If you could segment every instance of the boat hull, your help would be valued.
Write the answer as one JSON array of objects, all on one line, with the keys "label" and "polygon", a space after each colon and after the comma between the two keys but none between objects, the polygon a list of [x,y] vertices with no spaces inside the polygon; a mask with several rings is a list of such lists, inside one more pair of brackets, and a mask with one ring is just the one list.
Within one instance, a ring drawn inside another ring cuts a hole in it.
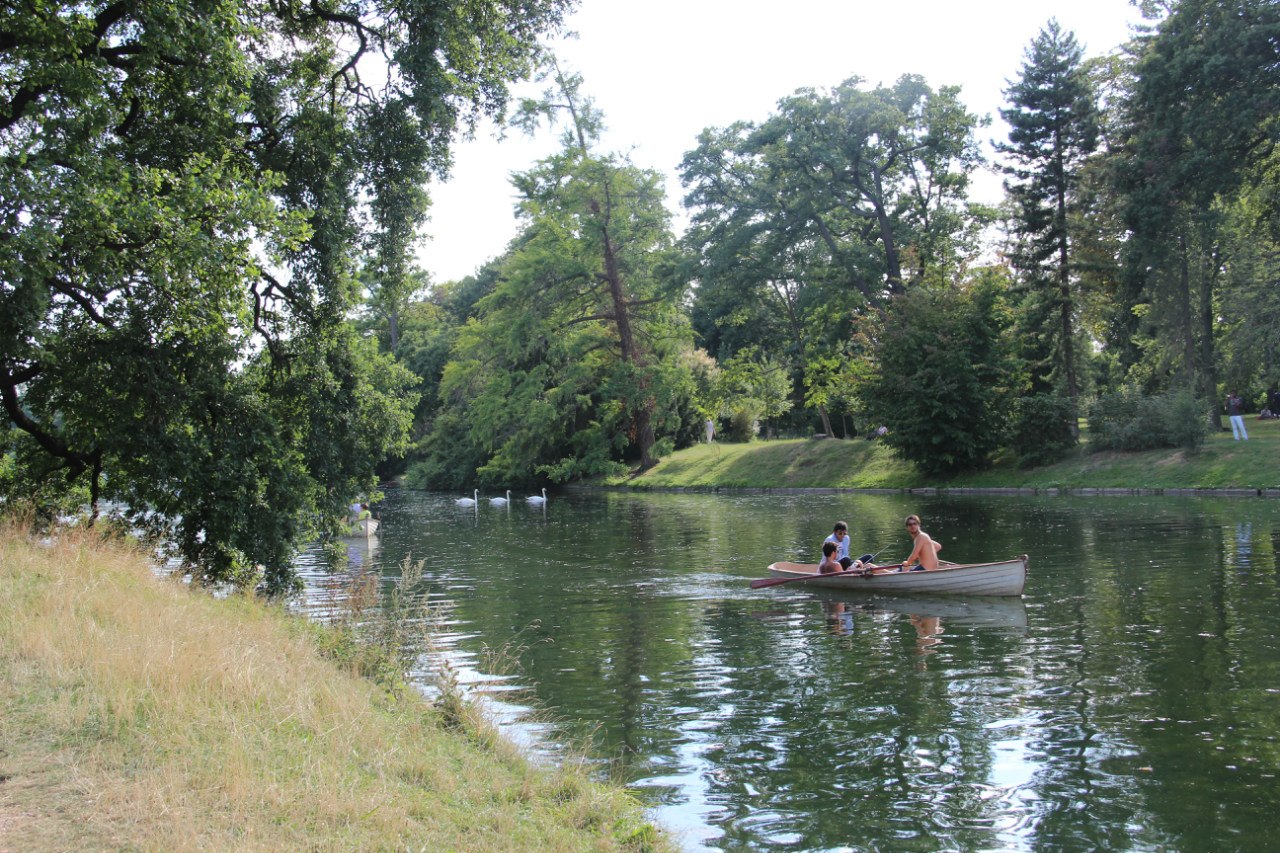
[{"label": "boat hull", "polygon": [[348,528],[344,535],[345,538],[373,538],[377,535],[379,524],[379,520],[375,518],[368,518],[356,521]]},{"label": "boat hull", "polygon": [[818,574],[816,564],[805,564],[780,561],[769,566],[770,575],[780,578],[810,578],[803,585],[852,591],[884,593],[924,593],[938,595],[1018,596],[1023,592],[1027,571],[1027,556],[1023,555],[1015,559],[981,564],[946,564],[934,571],[874,573],[870,575],[853,575],[823,576]]}]

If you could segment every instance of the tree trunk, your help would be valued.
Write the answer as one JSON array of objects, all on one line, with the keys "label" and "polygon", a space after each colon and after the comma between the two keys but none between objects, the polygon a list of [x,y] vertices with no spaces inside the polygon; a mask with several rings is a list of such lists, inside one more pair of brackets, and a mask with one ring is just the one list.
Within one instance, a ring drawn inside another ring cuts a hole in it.
[{"label": "tree trunk", "polygon": [[876,194],[873,204],[884,250],[887,284],[890,295],[898,295],[904,293],[905,289],[902,281],[900,257],[892,227],[892,222],[885,208],[883,201],[885,197],[881,173],[877,170],[874,174]]},{"label": "tree trunk", "polygon": [[392,353],[395,353],[398,347],[399,337],[399,312],[397,308],[393,307],[388,311],[387,316],[389,344],[389,348]]},{"label": "tree trunk", "polygon": [[1185,235],[1181,235],[1178,242],[1180,251],[1178,275],[1178,288],[1177,293],[1179,322],[1187,387],[1193,390],[1198,386],[1197,352],[1195,344],[1194,325],[1194,312],[1192,305],[1189,247]]},{"label": "tree trunk", "polygon": [[1062,365],[1067,395],[1074,402],[1079,398],[1079,387],[1074,342],[1073,301],[1071,289],[1069,257],[1069,238],[1067,230],[1066,194],[1064,186],[1060,185],[1057,196],[1059,227],[1058,250],[1058,294],[1062,343]]},{"label": "tree trunk", "polygon": [[[658,462],[651,453],[656,440],[652,422],[656,402],[649,392],[648,379],[644,371],[644,358],[636,346],[634,333],[630,321],[629,306],[617,259],[616,249],[613,245],[606,214],[601,230],[606,280],[609,288],[622,359],[634,368],[641,398],[632,406],[637,446],[640,452],[642,471],[651,468]],[[594,212],[599,213],[598,204],[593,203]]]},{"label": "tree trunk", "polygon": [[1217,280],[1222,267],[1222,262],[1216,249],[1206,252],[1199,299],[1200,347],[1200,361],[1202,373],[1202,397],[1210,405],[1210,423],[1214,430],[1222,429],[1221,409],[1217,403],[1217,391],[1213,301]]},{"label": "tree trunk", "polygon": [[[630,318],[629,304],[610,229],[612,202],[608,171],[602,176],[603,212],[599,201],[592,199],[589,203],[590,211],[599,218],[605,276],[613,309],[613,317],[618,333],[621,359],[633,367],[639,389],[639,400],[632,405],[636,444],[640,453],[642,471],[651,468],[658,463],[651,452],[656,442],[652,420],[656,407],[656,402],[649,390],[643,354],[637,346]],[[557,66],[557,80],[564,95],[571,118],[578,147],[584,157],[590,155],[584,122],[575,97],[576,89],[567,85]]]}]

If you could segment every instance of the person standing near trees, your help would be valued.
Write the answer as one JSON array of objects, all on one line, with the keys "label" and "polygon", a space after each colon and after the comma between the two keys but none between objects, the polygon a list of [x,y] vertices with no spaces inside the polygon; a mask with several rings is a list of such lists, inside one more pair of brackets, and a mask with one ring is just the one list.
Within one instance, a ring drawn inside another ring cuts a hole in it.
[{"label": "person standing near trees", "polygon": [[1226,402],[1227,413],[1230,421],[1234,440],[1238,441],[1242,439],[1248,442],[1248,436],[1243,418],[1244,410],[1243,400],[1235,390],[1228,395]]}]

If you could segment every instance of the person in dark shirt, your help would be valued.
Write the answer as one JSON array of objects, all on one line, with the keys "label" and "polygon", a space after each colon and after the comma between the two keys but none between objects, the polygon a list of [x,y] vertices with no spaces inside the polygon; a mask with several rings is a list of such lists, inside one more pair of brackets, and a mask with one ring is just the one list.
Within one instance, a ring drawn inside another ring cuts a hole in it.
[{"label": "person in dark shirt", "polygon": [[1226,404],[1227,412],[1231,425],[1234,440],[1249,440],[1243,417],[1244,409],[1243,399],[1234,391],[1227,397]]}]

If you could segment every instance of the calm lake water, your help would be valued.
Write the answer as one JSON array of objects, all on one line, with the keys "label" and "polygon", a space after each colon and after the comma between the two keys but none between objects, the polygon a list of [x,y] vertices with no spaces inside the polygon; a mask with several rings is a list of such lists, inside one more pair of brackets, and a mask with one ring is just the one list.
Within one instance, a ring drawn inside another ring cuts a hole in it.
[{"label": "calm lake water", "polygon": [[[631,785],[687,850],[828,851],[1255,851],[1280,849],[1274,826],[1280,806],[1280,597],[1277,580],[1280,500],[1142,497],[934,497],[846,494],[552,494],[546,507],[529,507],[520,494],[509,507],[457,508],[453,495],[398,491],[380,507],[384,530],[376,547],[348,546],[354,568],[395,579],[405,558],[425,561],[424,584],[443,615],[441,647],[471,687],[489,697],[510,736],[547,753],[563,742],[587,743],[603,769]],[[835,520],[849,522],[854,553],[887,549],[881,561],[899,561],[910,551],[901,518],[914,511],[951,561],[971,563],[1029,553],[1031,570],[1023,599],[898,599],[804,589],[801,583],[752,591],[747,584],[777,559],[814,561]],[[317,614],[348,571],[317,549],[300,560]],[[494,674],[485,649],[503,649],[521,668]],[[555,724],[529,720],[530,707],[540,708]]]}]

